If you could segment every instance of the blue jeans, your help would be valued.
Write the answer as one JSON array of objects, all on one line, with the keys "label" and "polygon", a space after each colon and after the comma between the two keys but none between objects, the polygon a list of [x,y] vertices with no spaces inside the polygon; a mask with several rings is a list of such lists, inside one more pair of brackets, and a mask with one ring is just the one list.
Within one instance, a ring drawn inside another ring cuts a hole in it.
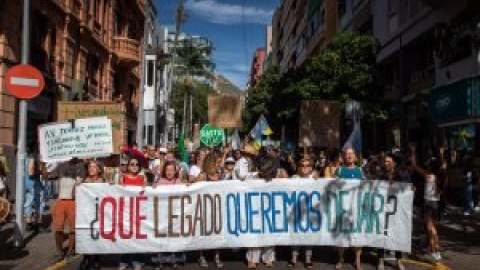
[{"label": "blue jeans", "polygon": [[33,185],[26,189],[24,208],[24,213],[26,217],[31,216],[34,212],[38,216],[44,215],[45,206],[45,202],[44,198],[45,194],[45,188],[40,180],[34,180]]},{"label": "blue jeans", "polygon": [[472,213],[474,210],[473,190],[473,173],[472,171],[465,173],[464,180],[464,206],[463,211],[466,212]]}]

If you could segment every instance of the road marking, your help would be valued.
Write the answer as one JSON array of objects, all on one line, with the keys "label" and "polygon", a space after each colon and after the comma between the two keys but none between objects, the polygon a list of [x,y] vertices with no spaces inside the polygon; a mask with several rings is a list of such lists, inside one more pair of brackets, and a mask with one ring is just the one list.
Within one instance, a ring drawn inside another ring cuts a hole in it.
[{"label": "road marking", "polygon": [[39,86],[40,82],[38,79],[25,78],[21,77],[12,77],[10,81],[11,84],[14,85],[22,86],[37,87]]},{"label": "road marking", "polygon": [[410,259],[402,259],[403,262],[414,264],[428,268],[430,270],[454,270],[449,267],[439,262],[433,263],[435,264],[424,262],[418,261]]},{"label": "road marking", "polygon": [[[67,265],[68,264],[66,260],[64,259],[44,269],[45,270],[57,270]],[[79,258],[80,256],[81,255],[77,255],[72,258],[72,262]]]}]

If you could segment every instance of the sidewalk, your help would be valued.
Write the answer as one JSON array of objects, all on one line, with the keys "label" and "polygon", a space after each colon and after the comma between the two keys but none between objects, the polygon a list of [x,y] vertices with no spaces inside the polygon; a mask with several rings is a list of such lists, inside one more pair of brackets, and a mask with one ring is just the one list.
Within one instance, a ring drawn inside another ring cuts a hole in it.
[{"label": "sidewalk", "polygon": [[[441,270],[480,270],[480,213],[477,212],[474,216],[464,217],[457,208],[450,208],[449,213],[439,225],[440,237],[444,251],[442,263],[435,266],[426,260],[422,251],[426,245],[426,238],[423,234],[422,222],[418,218],[414,218],[413,245],[413,252],[409,255],[405,265],[408,270],[434,269]],[[25,250],[15,251],[12,242],[13,224],[2,224],[0,230],[0,270],[31,270],[56,269],[77,270],[81,260],[81,255],[70,266],[64,263],[56,264],[52,261],[55,250],[54,233],[40,234],[27,234]],[[314,250],[315,269],[334,269],[336,255],[333,249],[328,247],[321,247]],[[223,252],[223,258],[226,269],[246,269],[244,262],[244,252]],[[363,258],[365,262],[364,270],[375,270],[375,257],[372,250],[365,250]],[[274,269],[286,269],[286,259],[288,259],[288,249],[279,247],[277,257],[280,261],[276,265]],[[108,256],[108,258],[102,258],[103,269],[117,269],[117,256]],[[197,252],[188,253],[189,262],[183,269],[201,269],[196,262]],[[347,258],[347,262],[353,260],[351,253]],[[303,264],[299,264],[296,269],[304,269]],[[352,269],[351,265],[346,265],[345,270]],[[387,266],[386,270],[394,269],[393,267]],[[209,268],[215,268],[212,263]],[[153,269],[148,266],[143,269]],[[258,269],[267,269],[263,266]]]}]

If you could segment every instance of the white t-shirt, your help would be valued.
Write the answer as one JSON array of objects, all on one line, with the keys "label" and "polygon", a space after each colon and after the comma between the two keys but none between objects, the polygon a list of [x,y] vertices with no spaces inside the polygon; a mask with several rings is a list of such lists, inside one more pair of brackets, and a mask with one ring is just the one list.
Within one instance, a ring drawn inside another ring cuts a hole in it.
[{"label": "white t-shirt", "polygon": [[249,167],[248,162],[246,158],[243,157],[236,161],[234,169],[234,178],[235,180],[239,180],[246,179],[249,172]]},{"label": "white t-shirt", "polygon": [[427,201],[438,201],[440,200],[440,196],[437,184],[435,175],[431,174],[427,176],[426,185],[425,184],[424,200]]},{"label": "white t-shirt", "polygon": [[198,177],[198,175],[202,172],[200,168],[196,165],[192,165],[189,170],[189,176]]},{"label": "white t-shirt", "polygon": [[59,179],[60,187],[59,192],[58,199],[62,199],[67,200],[73,199],[73,190],[76,183],[76,180],[72,178],[68,177],[62,177]]}]

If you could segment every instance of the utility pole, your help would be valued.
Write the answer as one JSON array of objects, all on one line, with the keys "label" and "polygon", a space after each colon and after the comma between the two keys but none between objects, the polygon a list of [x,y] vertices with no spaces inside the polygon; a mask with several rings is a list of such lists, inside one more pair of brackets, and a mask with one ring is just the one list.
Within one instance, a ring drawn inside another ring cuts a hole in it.
[{"label": "utility pole", "polygon": [[144,143],[144,102],[145,80],[145,65],[146,63],[145,58],[147,45],[150,17],[149,1],[144,1],[144,11],[145,17],[144,28],[144,32],[142,44],[141,63],[141,76],[139,96],[139,101],[137,117],[137,123],[136,142],[139,148],[143,147]]},{"label": "utility pole", "polygon": [[[14,246],[17,248],[23,247],[24,243],[24,187],[26,148],[26,133],[27,111],[27,101],[22,98],[19,102],[19,124],[18,129],[17,152],[16,177],[16,186],[15,209],[15,225]],[[28,64],[29,60],[30,34],[30,0],[24,0],[23,12],[22,41],[22,52],[21,60],[22,64]]]}]

